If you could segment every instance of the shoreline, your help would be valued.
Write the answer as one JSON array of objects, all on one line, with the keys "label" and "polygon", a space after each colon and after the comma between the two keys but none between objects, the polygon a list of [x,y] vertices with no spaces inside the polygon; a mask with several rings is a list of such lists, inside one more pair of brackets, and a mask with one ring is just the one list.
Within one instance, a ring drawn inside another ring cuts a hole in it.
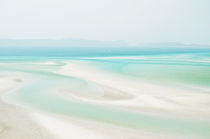
[{"label": "shoreline", "polygon": [[0,80],[0,85],[1,83],[0,90],[0,113],[1,111],[0,118],[0,138],[7,139],[14,139],[12,138],[19,139],[35,139],[39,138],[40,139],[54,139],[54,137],[49,134],[45,128],[41,127],[38,123],[34,121],[33,117],[31,117],[29,112],[26,110],[18,106],[13,104],[9,104],[2,100],[2,96],[18,87],[21,83],[21,79],[13,75],[7,75],[9,74],[3,75],[1,73]]},{"label": "shoreline", "polygon": [[[10,104],[6,103],[0,99],[0,109],[4,109],[4,114],[0,114],[0,137],[7,139],[15,138],[20,139],[38,139],[36,138],[45,139],[54,139],[52,138],[59,139],[79,138],[96,139],[107,139],[124,138],[126,139],[142,137],[147,138],[153,138],[161,135],[150,132],[143,131],[139,134],[140,130],[131,129],[117,125],[103,123],[86,120],[79,119],[75,118],[71,118],[67,116],[64,116],[47,112],[42,112],[29,107],[25,108],[19,105],[23,104],[15,104],[18,102],[14,102]],[[2,84],[4,83],[11,87],[0,87],[1,99],[3,94],[7,93],[13,90],[21,85],[21,83],[17,82],[16,77],[13,75],[6,79],[0,78],[0,83]],[[21,80],[19,77],[17,81]],[[7,90],[6,92],[1,90]],[[122,130],[125,133],[121,133]]]},{"label": "shoreline", "polygon": [[[121,110],[131,112],[135,112],[146,113],[150,115],[157,116],[170,117],[174,115],[175,118],[186,119],[190,119],[189,118],[202,121],[208,120],[209,112],[205,112],[206,108],[206,104],[200,103],[209,99],[209,94],[202,94],[195,92],[191,92],[188,90],[184,90],[177,88],[173,88],[165,86],[161,86],[153,84],[149,84],[141,82],[131,81],[109,73],[98,71],[91,67],[88,67],[82,63],[75,63],[69,62],[58,71],[53,71],[57,74],[60,74],[65,76],[76,77],[84,80],[88,82],[89,89],[93,91],[94,90],[93,94],[87,96],[87,94],[76,94],[67,90],[57,90],[54,88],[46,93],[53,93],[58,97],[65,98],[66,100],[71,99],[89,104],[98,105],[108,108]],[[165,132],[154,132],[145,130],[144,128],[140,129],[131,128],[114,124],[107,123],[100,121],[89,120],[84,118],[80,118],[70,117],[59,114],[55,114],[48,112],[43,112],[29,107],[30,111],[23,110],[22,114],[29,117],[27,121],[31,127],[23,126],[33,131],[34,127],[45,136],[44,139],[53,136],[60,139],[78,138],[103,139],[118,138],[133,139],[143,138],[147,139],[154,138],[163,138],[161,137],[170,138],[188,138],[196,138],[198,136],[184,135],[173,133],[173,134]],[[11,75],[12,82],[3,80],[0,84],[13,85],[13,81],[16,76]],[[3,92],[0,87],[0,93]],[[200,108],[200,106],[205,106],[204,108]],[[61,130],[66,128],[69,130]],[[30,133],[34,135],[38,133]],[[7,109],[9,107],[3,106]],[[10,104],[13,108],[13,104]],[[17,123],[14,120],[13,123]],[[20,79],[15,81],[20,81]],[[12,116],[10,117],[17,118]],[[190,104],[192,105],[185,105]]]},{"label": "shoreline", "polygon": [[[170,113],[170,115],[176,115],[174,116],[179,117],[194,118],[201,117],[204,119],[209,120],[210,114],[210,109],[207,104],[210,99],[210,94],[206,93],[203,93],[203,90],[198,88],[193,90],[191,89],[181,88],[169,86],[159,85],[140,81],[122,77],[118,75],[109,72],[101,71],[90,66],[86,63],[82,63],[80,60],[77,64],[74,60],[73,62],[69,62],[58,71],[55,72],[55,73],[67,76],[79,78],[84,80],[88,82],[94,89],[98,90],[98,94],[91,93],[94,95],[88,97],[81,94],[76,93],[66,90],[60,90],[59,93],[54,93],[66,99],[75,99],[92,104],[121,108],[126,110],[130,110],[138,112],[139,109],[143,110],[150,113],[156,109],[156,115],[160,110],[160,115],[163,114]],[[115,95],[117,96],[124,95],[124,98],[122,99],[114,97]],[[105,97],[108,95],[110,98]]]}]

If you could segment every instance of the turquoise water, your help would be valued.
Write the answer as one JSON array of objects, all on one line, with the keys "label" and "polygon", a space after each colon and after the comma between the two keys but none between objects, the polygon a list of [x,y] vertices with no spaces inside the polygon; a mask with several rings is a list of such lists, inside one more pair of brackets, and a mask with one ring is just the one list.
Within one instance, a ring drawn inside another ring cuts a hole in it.
[{"label": "turquoise water", "polygon": [[[69,116],[82,118],[126,126],[133,128],[141,128],[156,132],[171,133],[171,134],[176,133],[190,135],[198,135],[198,136],[210,138],[210,120],[206,122],[185,120],[155,116],[114,109],[83,103],[85,102],[79,102],[67,100],[50,93],[54,87],[59,88],[63,88],[71,91],[77,93],[85,91],[93,91],[88,87],[89,83],[87,81],[77,78],[52,73],[52,71],[60,69],[61,67],[65,65],[66,61],[73,60],[77,60],[88,61],[94,68],[106,71],[115,74],[128,77],[133,77],[140,80],[145,80],[149,82],[158,82],[175,84],[178,83],[182,85],[194,85],[209,88],[210,86],[210,53],[206,52],[192,53],[157,54],[145,55],[139,55],[134,58],[123,58],[119,59],[113,58],[102,58],[104,59],[89,57],[37,57],[39,56],[30,57],[24,56],[20,57],[12,56],[14,57],[8,56],[0,57],[0,72],[18,72],[27,77],[25,85],[9,96],[13,99],[16,99],[25,104],[33,108],[54,113],[61,114]],[[55,63],[54,65],[49,65],[33,64],[39,62],[47,62],[51,61]]]},{"label": "turquoise water", "polygon": [[115,58],[109,59],[97,59],[92,62],[94,66],[101,70],[108,71],[118,74],[126,76],[134,77],[145,81],[158,82],[170,83],[175,84],[173,83],[188,85],[204,87],[210,87],[210,56],[208,52],[204,53],[191,53],[163,55],[148,55],[133,57],[136,59],[113,59]]},{"label": "turquoise water", "polygon": [[100,56],[98,57],[105,56],[126,56],[153,55],[157,55],[174,54],[195,53],[199,53],[203,54],[210,51],[209,47],[198,48],[200,47],[188,47],[184,46],[172,47],[168,46],[166,47],[162,46],[156,47],[149,46],[144,48],[138,47],[109,47],[99,47],[101,46],[95,47],[43,47],[18,47],[12,46],[14,47],[8,47],[0,46],[0,56],[16,56],[43,57],[72,57],[91,57]]},{"label": "turquoise water", "polygon": [[93,105],[71,101],[68,101],[51,94],[46,93],[54,86],[56,86],[74,91],[78,91],[78,88],[84,87],[81,91],[87,90],[86,83],[85,81],[73,78],[62,76],[55,74],[50,73],[46,74],[45,72],[29,71],[24,70],[18,72],[23,72],[29,74],[29,77],[34,79],[29,81],[11,97],[17,98],[21,100],[25,103],[30,105],[32,107],[51,112],[58,113],[75,117],[87,118],[89,119],[106,122],[118,124],[138,128],[145,128],[149,130],[162,131],[167,132],[187,134],[193,134],[203,136],[210,136],[209,130],[210,128],[210,124],[191,121],[185,121],[173,119],[170,119],[139,114],[124,111],[120,111],[116,109],[110,109]]}]

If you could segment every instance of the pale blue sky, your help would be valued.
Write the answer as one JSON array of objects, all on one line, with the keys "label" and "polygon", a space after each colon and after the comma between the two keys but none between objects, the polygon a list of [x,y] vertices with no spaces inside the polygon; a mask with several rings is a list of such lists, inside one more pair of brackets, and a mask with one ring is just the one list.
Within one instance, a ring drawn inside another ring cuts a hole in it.
[{"label": "pale blue sky", "polygon": [[210,0],[0,0],[0,38],[19,39],[52,39],[75,38],[81,38],[95,40],[105,40],[103,41],[112,40],[124,40],[130,43],[142,43],[165,42],[195,43],[204,44],[210,44]]}]

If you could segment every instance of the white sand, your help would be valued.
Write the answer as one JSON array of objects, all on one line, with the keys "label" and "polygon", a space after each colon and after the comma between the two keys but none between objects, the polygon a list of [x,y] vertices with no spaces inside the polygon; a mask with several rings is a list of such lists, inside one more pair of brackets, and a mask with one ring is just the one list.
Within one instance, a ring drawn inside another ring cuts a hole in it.
[{"label": "white sand", "polygon": [[[87,63],[76,61],[74,62],[70,62],[59,71],[55,72],[57,73],[69,76],[77,77],[85,80],[98,92],[90,95],[84,94],[76,94],[68,90],[61,90],[63,89],[54,90],[57,94],[67,99],[73,99],[81,102],[90,103],[98,105],[102,105],[107,107],[116,108],[139,112],[145,112],[153,114],[160,114],[166,116],[178,115],[182,118],[194,118],[209,119],[210,113],[209,103],[210,97],[209,93],[202,93],[202,90],[198,90],[194,91],[189,89],[184,89],[145,83],[140,81],[98,70],[93,68]],[[29,111],[7,103],[0,101],[0,138],[7,139],[51,139],[55,138],[62,139],[139,139],[147,139],[160,138],[169,139],[183,138],[188,139],[186,137],[174,136],[165,134],[161,134],[115,125],[97,122],[84,119],[79,119],[66,117],[49,113],[45,113],[32,109]],[[0,96],[18,87],[24,80],[15,75],[0,75]],[[187,137],[192,139],[194,137]]]},{"label": "white sand", "polygon": [[101,123],[82,119],[71,118],[67,117],[44,113],[33,113],[33,116],[36,120],[37,121],[57,138],[60,139],[112,139],[162,139],[175,139],[179,138],[188,139],[197,139],[196,137],[188,136],[182,136],[174,134],[173,135],[167,134],[163,134],[155,132],[147,131],[120,126],[105,123]]},{"label": "white sand", "polygon": [[0,77],[0,139],[53,139],[54,137],[50,135],[47,131],[38,124],[29,116],[29,112],[21,108],[14,105],[8,104],[2,101],[2,99],[1,99],[4,94],[9,92],[13,90],[19,86],[22,82],[23,81],[19,77],[14,74],[8,73],[10,74],[1,74]]},{"label": "white sand", "polygon": [[33,114],[33,115],[40,124],[45,127],[58,138],[61,139],[84,139],[82,138],[91,139],[98,139],[98,137],[104,137],[102,136],[96,135],[98,134],[93,132],[95,131],[89,131],[89,130],[85,128],[80,126],[81,125],[76,125],[75,123],[67,122],[67,120],[55,117],[49,116],[42,114],[41,114],[35,113],[37,114]]},{"label": "white sand", "polygon": [[[71,98],[77,99],[91,103],[104,105],[107,106],[122,108],[137,111],[141,110],[141,112],[149,112],[157,114],[166,114],[170,112],[170,115],[174,115],[174,114],[186,117],[191,116],[187,118],[192,118],[209,119],[210,115],[210,108],[209,106],[210,94],[205,92],[210,90],[208,89],[204,90],[191,88],[187,89],[182,88],[159,85],[146,83],[141,81],[126,77],[124,77],[104,71],[98,70],[90,66],[92,64],[88,62],[78,61],[71,61],[59,71],[57,73],[69,76],[76,77],[83,79],[87,81],[104,91],[97,91],[100,93],[91,95],[93,96],[85,97],[66,90],[59,91],[58,95],[62,95],[66,98],[73,99]],[[118,98],[117,96],[122,96]],[[119,99],[122,97],[124,99]]]}]

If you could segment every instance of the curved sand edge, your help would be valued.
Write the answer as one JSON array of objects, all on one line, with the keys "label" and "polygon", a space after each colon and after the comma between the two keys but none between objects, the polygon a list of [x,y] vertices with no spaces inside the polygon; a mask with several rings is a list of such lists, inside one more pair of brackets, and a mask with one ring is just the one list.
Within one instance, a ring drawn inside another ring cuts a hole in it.
[{"label": "curved sand edge", "polygon": [[7,93],[16,88],[21,84],[22,80],[14,75],[5,74],[1,74],[0,77],[0,138],[3,139],[51,139],[55,138],[52,135],[48,134],[47,130],[42,127],[33,120],[29,115],[28,116],[29,112],[17,106],[10,104],[5,103],[2,99],[2,96]]},{"label": "curved sand edge", "polygon": [[[14,125],[14,129],[19,128],[15,125],[21,125],[20,129],[17,129],[18,133],[13,131],[8,134],[4,138],[8,139],[11,138],[16,138],[20,137],[20,139],[26,137],[27,139],[40,138],[53,138],[47,134],[48,131],[56,137],[60,139],[79,138],[89,138],[108,139],[112,138],[114,139],[118,138],[129,139],[135,139],[142,138],[146,139],[155,138],[174,138],[169,135],[165,134],[161,134],[150,132],[145,132],[141,130],[135,131],[135,129],[131,129],[124,127],[103,123],[98,123],[86,120],[81,121],[76,119],[64,118],[59,116],[54,118],[53,114],[46,115],[41,113],[32,114],[32,118],[26,114],[26,111],[20,110],[21,114],[17,114],[17,118],[15,118],[16,113],[10,114],[14,121],[12,121],[11,125]],[[136,85],[126,81],[112,77],[105,75],[104,78],[98,78],[94,75],[98,73],[94,71],[86,75],[92,76],[94,78],[86,78],[87,80],[101,84],[105,87],[110,86],[113,88],[121,88],[122,90],[126,90],[132,94],[133,90],[127,90],[130,88],[132,89],[131,85]],[[166,93],[158,92],[158,96],[163,96],[161,99],[155,96],[152,91],[148,94],[153,96],[152,97],[148,96],[145,92],[141,90],[141,94],[138,95],[139,90],[134,91],[134,94],[137,94],[138,98],[142,98],[144,100],[148,101],[147,103],[143,102],[145,109],[146,110],[147,106],[152,104],[152,106],[156,106],[156,104],[160,102],[155,102],[152,98],[158,98],[154,100],[160,100],[164,106],[166,102],[171,104],[171,101],[167,102],[167,97],[172,97],[169,95],[164,97],[165,93],[166,95],[170,89],[165,89]],[[118,107],[119,106],[134,108],[137,110],[134,106],[139,106],[139,100],[133,99],[118,101],[105,101],[99,102],[92,99],[87,98],[85,101],[92,103],[106,104],[109,103]],[[73,74],[74,76],[86,74],[84,70],[79,70],[79,74],[77,68],[73,68],[76,69],[76,73],[69,72],[69,69],[66,69],[69,74]],[[145,84],[141,85],[142,88],[143,86],[143,90],[152,87]],[[157,91],[158,86],[157,88],[151,88],[156,91]],[[162,108],[162,105],[158,105],[158,107]],[[173,96],[180,95],[179,94],[171,95]],[[82,97],[78,96],[79,100]],[[20,122],[15,122],[19,119]],[[173,137],[176,138],[180,138],[177,136]],[[191,139],[194,137],[187,137]],[[182,100],[186,102],[186,99]],[[28,128],[22,128],[26,126]],[[187,103],[190,102],[192,101],[187,101]],[[34,119],[38,122],[33,121]],[[84,76],[82,78],[86,79]],[[38,126],[37,122],[40,124]],[[172,91],[176,92],[177,90]],[[33,118],[33,120],[30,119]],[[24,119],[24,121],[21,120]],[[26,123],[23,122],[26,121]]]},{"label": "curved sand edge", "polygon": [[[124,99],[116,98],[117,96],[109,98],[104,101],[102,101],[96,97],[95,99],[89,97],[85,97],[78,95],[71,95],[75,93],[65,90],[58,91],[57,94],[62,96],[68,99],[76,99],[88,102],[89,103],[100,104],[106,106],[110,106],[106,104],[108,104],[112,107],[114,106],[128,110],[146,112],[157,114],[171,115],[190,118],[200,119],[204,119],[209,120],[210,112],[209,106],[210,94],[208,93],[203,93],[203,90],[193,89],[187,89],[169,86],[165,86],[161,85],[147,83],[119,76],[118,75],[96,69],[90,65],[92,64],[84,61],[70,61],[60,70],[55,73],[73,77],[85,80],[90,83],[93,83],[101,87],[102,90],[107,90],[106,93],[111,94],[115,93],[120,90],[124,90],[122,92],[134,97],[132,97],[129,99],[125,97]],[[108,90],[112,87],[112,91]]]},{"label": "curved sand edge", "polygon": [[[150,132],[142,131],[114,125],[110,124],[96,122],[67,117],[49,113],[40,112],[33,109],[22,109],[15,105],[6,103],[0,99],[0,109],[2,113],[0,115],[0,138],[7,139],[54,139],[52,138],[61,139],[68,139],[72,138],[75,139],[79,138],[96,139],[114,139],[118,138],[133,139],[137,139],[140,137],[145,139],[156,138],[160,138],[168,135],[163,135],[157,134]],[[18,87],[22,84],[22,79],[17,77],[13,75],[5,75],[0,77],[0,82],[2,86],[0,88],[0,94],[1,96],[13,90]]]}]

